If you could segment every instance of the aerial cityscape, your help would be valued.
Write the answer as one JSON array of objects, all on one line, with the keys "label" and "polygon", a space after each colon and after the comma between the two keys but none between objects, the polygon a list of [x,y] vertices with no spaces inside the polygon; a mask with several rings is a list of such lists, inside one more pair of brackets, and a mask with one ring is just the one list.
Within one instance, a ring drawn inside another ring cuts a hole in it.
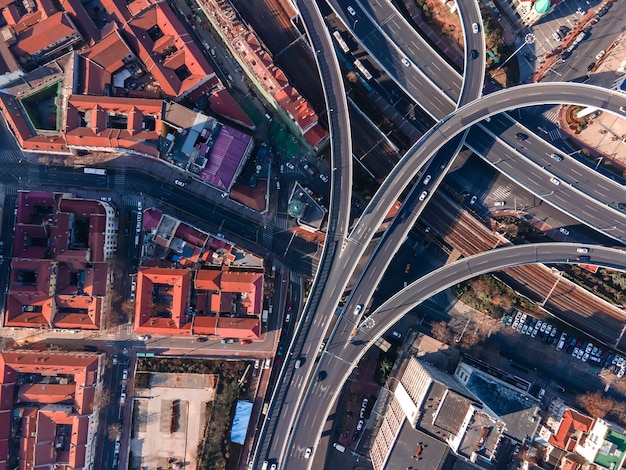
[{"label": "aerial cityscape", "polygon": [[626,467],[626,4],[620,0],[5,0],[0,3],[0,332],[0,470],[384,470],[616,470]]}]

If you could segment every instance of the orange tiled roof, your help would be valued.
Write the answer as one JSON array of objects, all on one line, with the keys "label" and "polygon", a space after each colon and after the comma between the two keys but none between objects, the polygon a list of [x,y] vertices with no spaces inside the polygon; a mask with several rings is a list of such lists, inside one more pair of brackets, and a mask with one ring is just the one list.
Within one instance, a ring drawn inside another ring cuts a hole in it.
[{"label": "orange tiled roof", "polygon": [[165,93],[170,96],[181,97],[204,83],[214,78],[215,74],[200,50],[191,38],[182,24],[166,2],[161,1],[143,10],[124,25],[124,30],[129,34],[128,41],[139,52],[139,56],[148,69],[155,77]]},{"label": "orange tiled roof", "polygon": [[[18,400],[44,405],[40,407],[22,407],[22,432],[19,438],[19,468],[32,468],[67,463],[73,468],[80,468],[85,466],[86,447],[89,440],[89,415],[92,411],[99,360],[99,355],[86,353],[53,353],[37,351],[12,351],[0,353],[0,429],[8,430],[10,426],[11,411],[16,404],[14,400],[14,391],[17,386],[17,374],[42,375],[67,375],[74,378],[72,385],[48,384],[41,383],[21,385],[18,394]],[[56,427],[61,424],[72,426],[69,436],[69,453],[57,452],[55,448]],[[0,438],[0,448],[7,439],[4,433]],[[0,467],[7,463],[2,461]]]},{"label": "orange tiled roof", "polygon": [[572,451],[576,444],[576,433],[587,433],[593,424],[594,420],[592,418],[582,414],[572,409],[567,409],[564,413],[564,415],[556,435],[550,436],[549,442],[557,447],[565,450]]},{"label": "orange tiled roof", "polygon": [[[137,295],[135,319],[135,331],[141,331],[140,328],[171,329],[182,329],[187,322],[186,310],[189,300],[191,273],[188,269],[144,268],[139,270],[137,281]],[[159,302],[154,302],[155,295],[160,297]],[[160,307],[158,312],[156,305]]]},{"label": "orange tiled roof", "polygon": [[67,14],[62,12],[58,12],[49,17],[42,20],[30,28],[26,30],[19,36],[18,41],[12,48],[15,55],[18,56],[25,54],[33,55],[50,45],[63,40],[74,35],[79,35]]},{"label": "orange tiled roof", "polygon": [[113,74],[124,66],[124,59],[128,59],[135,56],[116,28],[111,33],[101,39],[100,41],[84,52],[84,56],[92,60],[103,67],[108,73]]}]

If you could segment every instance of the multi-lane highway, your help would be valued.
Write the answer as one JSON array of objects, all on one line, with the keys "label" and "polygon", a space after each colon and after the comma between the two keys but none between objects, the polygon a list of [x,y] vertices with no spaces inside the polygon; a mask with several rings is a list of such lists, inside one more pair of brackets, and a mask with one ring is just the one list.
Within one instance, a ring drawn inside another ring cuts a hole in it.
[{"label": "multi-lane highway", "polygon": [[[626,105],[626,97],[620,96],[603,89],[576,84],[545,84],[524,86],[496,93],[465,106],[439,123],[421,139],[415,145],[394,169],[375,196],[349,237],[343,251],[333,266],[333,275],[329,275],[323,299],[317,312],[316,329],[310,331],[309,337],[298,339],[301,347],[291,350],[294,358],[310,357],[317,349],[323,336],[324,317],[328,318],[336,312],[336,307],[356,263],[362,256],[367,245],[393,204],[418,171],[424,169],[424,175],[430,171],[425,166],[445,143],[473,124],[496,112],[523,106],[537,101],[544,102],[570,101],[611,110],[617,113],[620,106]],[[290,435],[294,415],[298,412],[302,391],[311,375],[308,369],[306,374],[281,393],[280,400],[288,403],[281,418],[285,425],[276,427],[282,439]],[[419,214],[419,209],[403,220],[396,219],[403,227],[399,232],[410,228]],[[276,453],[277,449],[269,449],[266,454],[268,459],[281,460],[292,454]],[[294,453],[299,447],[299,438],[292,434],[292,443],[289,447]],[[377,266],[373,266],[374,274],[362,273],[362,280],[376,275]],[[348,311],[356,307],[356,302],[350,301],[346,307]],[[308,411],[305,405],[300,411],[300,417]],[[584,89],[585,97],[580,96]],[[425,185],[426,190],[432,189]]]},{"label": "multi-lane highway", "polygon": [[[458,0],[456,3],[461,21],[462,25],[465,45],[465,65],[463,79],[463,86],[460,95],[458,105],[461,106],[481,97],[484,82],[486,59],[486,50],[485,37],[483,29],[483,22],[480,10],[480,3],[473,0]],[[474,33],[474,25],[478,25],[479,31]]]},{"label": "multi-lane highway", "polygon": [[[407,93],[436,119],[442,119],[451,112],[453,104],[445,105],[446,101],[458,101],[459,96],[454,85],[461,77],[456,71],[448,66],[446,61],[436,53],[418,33],[408,25],[390,2],[353,2],[349,0],[331,0],[330,4],[354,35],[367,48],[368,52]],[[516,134],[522,133],[532,136],[532,148],[518,154],[522,158],[508,159],[508,165],[515,168],[510,171],[520,185],[539,197],[550,193],[553,188],[534,181],[528,170],[528,165],[550,167],[542,163],[546,157],[559,150],[512,120],[504,116],[498,118],[500,122],[508,122],[511,132],[501,135],[494,121],[481,123],[478,129],[473,129],[467,141],[468,146],[476,150],[481,157],[494,162],[503,154],[509,154],[521,146],[516,139]],[[606,188],[618,189],[610,180],[587,166],[572,162],[569,158],[559,166],[557,172],[577,173],[577,177],[564,179],[576,183],[577,189],[591,197],[585,205],[603,213],[603,220],[609,219],[602,207],[613,201],[606,201],[602,196]],[[610,228],[604,233],[614,237],[613,224],[606,224],[594,219],[589,219],[586,212],[578,215],[578,220],[597,229]],[[566,203],[571,199],[569,195],[547,199],[547,202],[569,213],[576,205]],[[467,68],[462,86],[466,89],[475,89],[477,85],[471,82],[483,83],[484,75],[477,76]],[[392,50],[400,50],[411,59],[411,67],[402,67],[402,56],[388,53]],[[491,141],[491,147],[486,148],[474,139]],[[381,26],[369,21],[370,17],[382,21]],[[431,95],[439,95],[438,106]],[[361,29],[361,17],[368,26]],[[348,9],[350,4],[356,15],[351,15]],[[426,81],[422,75],[432,72]],[[561,103],[570,103],[565,96]],[[439,73],[447,67],[447,73]],[[487,132],[488,136],[483,136],[481,132]],[[464,24],[470,21],[464,17]],[[483,26],[479,24],[481,34]]]},{"label": "multi-lane highway", "polygon": [[347,101],[339,66],[330,36],[315,2],[311,0],[301,0],[296,3],[314,51],[322,81],[329,123],[331,159],[331,189],[329,218],[323,253],[311,294],[306,305],[282,367],[257,444],[256,461],[265,460],[269,454],[283,455],[287,441],[279,437],[291,426],[289,419],[295,416],[293,404],[284,398],[289,390],[298,402],[305,388],[291,386],[305,381],[313,366],[312,362],[307,363],[300,369],[293,367],[300,351],[310,348],[302,342],[313,332],[313,337],[318,337],[327,329],[330,317],[315,317],[323,302],[322,295],[343,240],[347,236],[352,196],[352,151]]},{"label": "multi-lane highway", "polygon": [[[507,267],[530,263],[568,263],[577,258],[576,249],[584,245],[566,243],[545,243],[500,248],[469,257],[436,270],[397,293],[370,315],[369,328],[361,327],[353,337],[354,323],[352,310],[345,309],[333,331],[333,336],[322,355],[315,373],[323,371],[326,378],[322,381],[311,381],[298,423],[293,432],[291,452],[280,468],[310,468],[303,456],[306,448],[316,446],[325,421],[345,382],[364,353],[386,331],[404,315],[428,298],[466,279]],[[626,251],[612,248],[593,247],[590,252],[593,262],[599,265],[626,270]]]}]

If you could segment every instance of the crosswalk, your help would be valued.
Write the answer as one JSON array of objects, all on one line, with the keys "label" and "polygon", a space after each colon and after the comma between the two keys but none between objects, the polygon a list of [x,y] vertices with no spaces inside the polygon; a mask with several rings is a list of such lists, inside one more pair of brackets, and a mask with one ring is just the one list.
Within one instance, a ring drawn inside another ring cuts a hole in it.
[{"label": "crosswalk", "polygon": [[550,136],[551,141],[561,140],[562,138],[562,136],[559,129],[553,129],[548,132],[549,138]]},{"label": "crosswalk", "polygon": [[[123,338],[127,337],[132,336],[133,332],[133,323],[125,323],[116,326],[115,329],[109,329],[107,333],[101,336],[107,340],[114,339]],[[108,347],[115,343],[111,341],[107,341],[105,343]]]},{"label": "crosswalk", "polygon": [[512,186],[511,184],[508,184],[504,185],[500,185],[493,189],[492,192],[493,197],[495,201],[502,200],[506,200],[506,199],[511,193]]},{"label": "crosswalk", "polygon": [[132,210],[132,209],[136,210],[139,202],[143,200],[143,196],[139,195],[131,194],[124,194],[123,198],[124,204]]},{"label": "crosswalk", "polygon": [[550,110],[542,113],[542,116],[548,121],[558,126],[559,124],[558,114],[555,112]]},{"label": "crosswalk", "polygon": [[123,169],[119,169],[115,171],[114,178],[114,190],[120,194],[124,194],[125,192],[126,173]]},{"label": "crosswalk", "polygon": [[273,245],[274,226],[270,225],[269,225],[265,227],[264,226],[262,233],[262,246],[268,249],[272,249]]}]

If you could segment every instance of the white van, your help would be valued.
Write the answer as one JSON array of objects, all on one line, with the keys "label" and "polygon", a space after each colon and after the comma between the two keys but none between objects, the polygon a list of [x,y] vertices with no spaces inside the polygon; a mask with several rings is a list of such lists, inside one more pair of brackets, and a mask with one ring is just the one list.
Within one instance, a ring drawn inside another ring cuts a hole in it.
[{"label": "white van", "polygon": [[265,361],[264,367],[265,369],[269,369],[271,365],[271,359],[269,358],[268,357]]},{"label": "white van", "polygon": [[346,449],[345,446],[342,445],[338,443],[334,443],[333,446],[336,450],[343,453]]}]

